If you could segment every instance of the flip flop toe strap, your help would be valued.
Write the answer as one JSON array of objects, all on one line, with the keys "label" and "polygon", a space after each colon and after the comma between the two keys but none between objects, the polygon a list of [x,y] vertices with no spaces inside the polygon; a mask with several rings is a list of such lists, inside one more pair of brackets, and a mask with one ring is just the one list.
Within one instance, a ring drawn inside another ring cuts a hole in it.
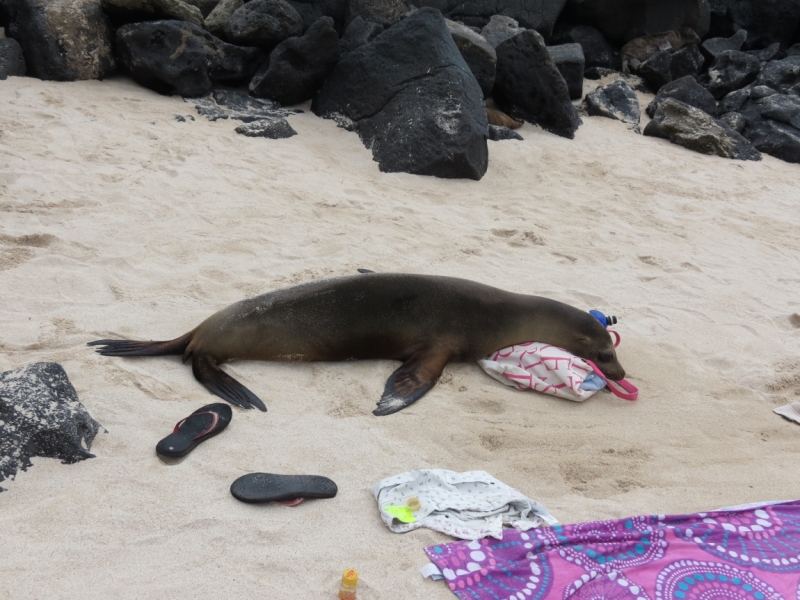
[{"label": "flip flop toe strap", "polygon": [[212,416],[211,424],[204,430],[200,433],[192,438],[193,441],[208,434],[216,428],[220,420],[219,414],[211,411],[203,411],[205,412],[194,413],[183,419],[176,424],[172,434],[177,434],[179,431],[181,426],[190,418],[199,415],[208,414]]}]

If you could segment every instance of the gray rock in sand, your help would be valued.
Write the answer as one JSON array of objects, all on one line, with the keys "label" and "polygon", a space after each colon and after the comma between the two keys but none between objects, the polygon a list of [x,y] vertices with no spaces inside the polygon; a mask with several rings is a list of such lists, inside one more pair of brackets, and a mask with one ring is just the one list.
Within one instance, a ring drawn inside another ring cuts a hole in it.
[{"label": "gray rock in sand", "polygon": [[548,46],[547,49],[553,62],[567,84],[569,93],[571,100],[580,99],[583,95],[583,85],[585,62],[583,50],[580,44],[576,43],[569,43],[556,46]]},{"label": "gray rock in sand", "polygon": [[206,117],[211,122],[221,119],[239,120],[247,123],[260,120],[277,120],[293,114],[302,113],[302,110],[284,108],[279,103],[272,100],[254,98],[248,95],[233,91],[223,90],[216,90],[207,95],[199,98],[184,98],[184,101],[194,104],[199,114]]},{"label": "gray rock in sand", "polygon": [[617,120],[637,126],[637,132],[641,116],[640,108],[637,97],[633,89],[623,80],[618,80],[610,84],[599,88],[588,94],[585,101],[588,116],[600,116]]},{"label": "gray rock in sand", "polygon": [[493,141],[512,140],[523,140],[524,138],[516,132],[505,126],[493,125],[489,125],[488,139]]},{"label": "gray rock in sand", "polygon": [[30,459],[35,456],[61,459],[63,464],[69,464],[95,457],[89,451],[100,426],[89,414],[81,403],[63,368],[59,364],[42,362],[29,365],[16,370],[0,373],[0,482],[8,478],[13,479],[19,470],[25,471],[32,463]]},{"label": "gray rock in sand", "polygon": [[725,123],[715,119],[703,111],[672,98],[667,98],[657,109],[653,119],[645,128],[644,135],[664,138],[675,144],[700,153],[742,160],[761,160],[761,155],[748,141]]},{"label": "gray rock in sand", "polygon": [[288,138],[298,134],[285,119],[277,119],[275,120],[258,120],[238,126],[235,130],[238,133],[250,137],[263,137],[273,139],[279,139]]}]

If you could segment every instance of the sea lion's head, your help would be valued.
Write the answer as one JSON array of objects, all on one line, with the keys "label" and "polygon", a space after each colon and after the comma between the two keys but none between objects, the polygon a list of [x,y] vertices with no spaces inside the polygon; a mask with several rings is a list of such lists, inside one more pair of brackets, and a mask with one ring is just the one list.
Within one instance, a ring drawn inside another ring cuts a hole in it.
[{"label": "sea lion's head", "polygon": [[588,319],[582,324],[577,333],[576,343],[579,351],[572,353],[585,359],[591,360],[603,373],[609,380],[622,380],[625,376],[625,371],[617,358],[613,340],[608,331],[590,314]]}]

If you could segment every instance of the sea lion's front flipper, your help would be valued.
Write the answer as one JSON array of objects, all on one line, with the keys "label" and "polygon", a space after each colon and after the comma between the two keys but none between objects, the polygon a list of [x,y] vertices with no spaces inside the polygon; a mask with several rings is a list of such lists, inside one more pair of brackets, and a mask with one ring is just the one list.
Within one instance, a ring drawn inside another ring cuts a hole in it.
[{"label": "sea lion's front flipper", "polygon": [[410,356],[388,379],[382,397],[373,413],[377,416],[385,416],[396,412],[408,406],[418,400],[435,385],[451,355],[449,351],[438,349],[425,349],[417,352]]},{"label": "sea lion's front flipper", "polygon": [[255,406],[266,413],[266,407],[260,399],[242,384],[220,369],[211,357],[194,354],[192,358],[192,367],[195,378],[211,392],[230,403],[245,409],[249,409]]}]

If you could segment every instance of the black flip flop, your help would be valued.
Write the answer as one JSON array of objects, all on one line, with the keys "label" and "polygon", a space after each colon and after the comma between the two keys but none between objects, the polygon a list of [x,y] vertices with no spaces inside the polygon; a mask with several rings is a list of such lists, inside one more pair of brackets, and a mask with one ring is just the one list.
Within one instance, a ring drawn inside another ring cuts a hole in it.
[{"label": "black flip flop", "polygon": [[235,480],[231,486],[230,490],[233,496],[242,502],[254,503],[276,502],[294,507],[306,499],[324,499],[336,496],[338,489],[335,483],[327,477],[311,475],[283,475],[267,473],[250,473]]},{"label": "black flip flop", "polygon": [[176,458],[185,456],[200,443],[222,432],[228,425],[232,418],[232,412],[229,404],[215,403],[200,408],[184,419],[177,423],[172,433],[160,441],[156,447],[156,452],[160,455],[167,458]]}]

